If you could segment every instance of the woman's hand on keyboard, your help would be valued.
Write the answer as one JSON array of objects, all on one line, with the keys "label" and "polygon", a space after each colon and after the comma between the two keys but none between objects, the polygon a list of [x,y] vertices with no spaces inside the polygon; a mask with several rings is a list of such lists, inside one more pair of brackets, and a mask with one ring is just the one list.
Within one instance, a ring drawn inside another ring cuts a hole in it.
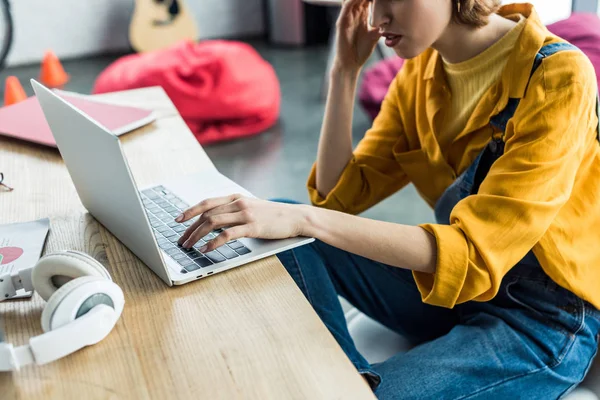
[{"label": "woman's hand on keyboard", "polygon": [[175,221],[182,223],[195,217],[200,216],[183,234],[178,243],[185,248],[190,248],[202,238],[215,229],[226,228],[215,238],[209,241],[200,251],[204,253],[211,251],[223,245],[227,242],[240,238],[282,239],[301,236],[308,216],[307,205],[287,204],[246,197],[240,194],[234,194],[229,196],[207,199],[184,211]]}]

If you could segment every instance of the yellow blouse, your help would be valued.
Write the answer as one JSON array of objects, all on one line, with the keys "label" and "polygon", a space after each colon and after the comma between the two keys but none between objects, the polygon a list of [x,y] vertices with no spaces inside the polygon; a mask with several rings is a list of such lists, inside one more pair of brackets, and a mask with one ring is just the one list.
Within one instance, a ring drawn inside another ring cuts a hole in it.
[{"label": "yellow blouse", "polygon": [[597,84],[594,69],[586,56],[578,51],[563,51],[545,59],[529,81],[530,74],[536,53],[543,45],[561,41],[544,27],[533,7],[528,4],[511,4],[501,8],[499,14],[508,18],[518,13],[527,19],[500,79],[486,91],[464,127],[442,152],[438,140],[451,99],[439,53],[431,49],[407,62],[392,83],[373,126],[359,144],[334,189],[324,198],[315,190],[316,164],[311,172],[307,186],[314,205],[354,214],[364,211],[412,182],[426,202],[433,207],[443,192],[474,160],[491,138],[490,117],[504,109],[510,98],[520,98],[521,102],[505,133],[505,153],[492,166],[477,195],[469,196],[458,203],[451,214],[451,225],[425,224],[421,226],[436,237],[438,250],[436,274],[413,273],[424,302],[449,308],[467,301],[488,301],[497,294],[502,278],[531,248],[548,276],[559,284],[600,309],[600,147],[596,139],[597,124],[596,107]]}]

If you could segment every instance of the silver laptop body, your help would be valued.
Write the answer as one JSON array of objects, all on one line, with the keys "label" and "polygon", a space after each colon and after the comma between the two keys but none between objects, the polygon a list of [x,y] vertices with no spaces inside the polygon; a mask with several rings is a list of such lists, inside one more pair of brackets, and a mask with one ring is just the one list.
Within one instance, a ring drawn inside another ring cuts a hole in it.
[{"label": "silver laptop body", "polygon": [[[199,242],[194,249],[188,251],[178,246],[176,240],[188,226],[174,222],[174,218],[180,211],[205,199],[239,193],[252,197],[253,195],[217,171],[214,167],[198,174],[182,176],[141,190],[137,188],[117,136],[81,111],[35,80],[31,80],[32,85],[82,203],[89,212],[137,256],[169,286],[179,285],[205,277],[312,242],[313,238],[302,237],[279,240],[267,240],[244,238],[233,241],[215,251],[203,255],[196,250],[205,242]],[[202,239],[209,240],[220,232],[216,231]]]}]

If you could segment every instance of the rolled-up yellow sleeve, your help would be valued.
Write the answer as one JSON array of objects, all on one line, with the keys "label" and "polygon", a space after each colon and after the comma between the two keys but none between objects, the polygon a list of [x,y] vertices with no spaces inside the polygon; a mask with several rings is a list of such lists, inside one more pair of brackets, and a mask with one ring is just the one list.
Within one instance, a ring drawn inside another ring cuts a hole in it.
[{"label": "rolled-up yellow sleeve", "polygon": [[457,204],[451,214],[450,225],[425,224],[421,227],[436,237],[437,245],[436,274],[413,272],[414,277],[424,302],[449,308],[467,301],[488,301],[497,295],[503,276],[531,250],[542,237],[570,196],[586,146],[597,145],[593,136],[596,82],[589,74],[593,73],[584,62],[585,71],[565,79],[565,73],[558,61],[548,58],[545,62],[545,74],[535,73],[527,93],[507,127],[505,138],[505,153],[494,163],[476,195],[468,196]]},{"label": "rolled-up yellow sleeve", "polygon": [[401,72],[393,81],[382,104],[381,110],[374,122],[372,128],[368,130],[353,152],[353,156],[343,171],[336,185],[325,197],[320,194],[316,187],[316,177],[317,163],[313,164],[307,183],[307,187],[312,205],[353,214],[357,214],[369,208],[398,191],[410,181],[394,157],[394,151],[399,152],[406,151],[407,144],[400,115],[398,94],[401,89],[397,83],[406,73]]}]

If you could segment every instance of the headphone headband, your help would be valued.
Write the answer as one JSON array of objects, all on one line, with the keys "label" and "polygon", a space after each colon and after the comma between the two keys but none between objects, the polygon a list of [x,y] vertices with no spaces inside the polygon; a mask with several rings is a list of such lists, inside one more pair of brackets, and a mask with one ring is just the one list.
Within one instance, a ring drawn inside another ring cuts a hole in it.
[{"label": "headphone headband", "polygon": [[98,343],[109,334],[119,317],[116,311],[107,305],[98,305],[83,316],[70,323],[59,328],[30,339],[29,344],[15,348],[10,343],[0,343],[0,371],[18,371],[21,367],[32,364],[42,365],[56,360],[75,352],[84,347]]}]

